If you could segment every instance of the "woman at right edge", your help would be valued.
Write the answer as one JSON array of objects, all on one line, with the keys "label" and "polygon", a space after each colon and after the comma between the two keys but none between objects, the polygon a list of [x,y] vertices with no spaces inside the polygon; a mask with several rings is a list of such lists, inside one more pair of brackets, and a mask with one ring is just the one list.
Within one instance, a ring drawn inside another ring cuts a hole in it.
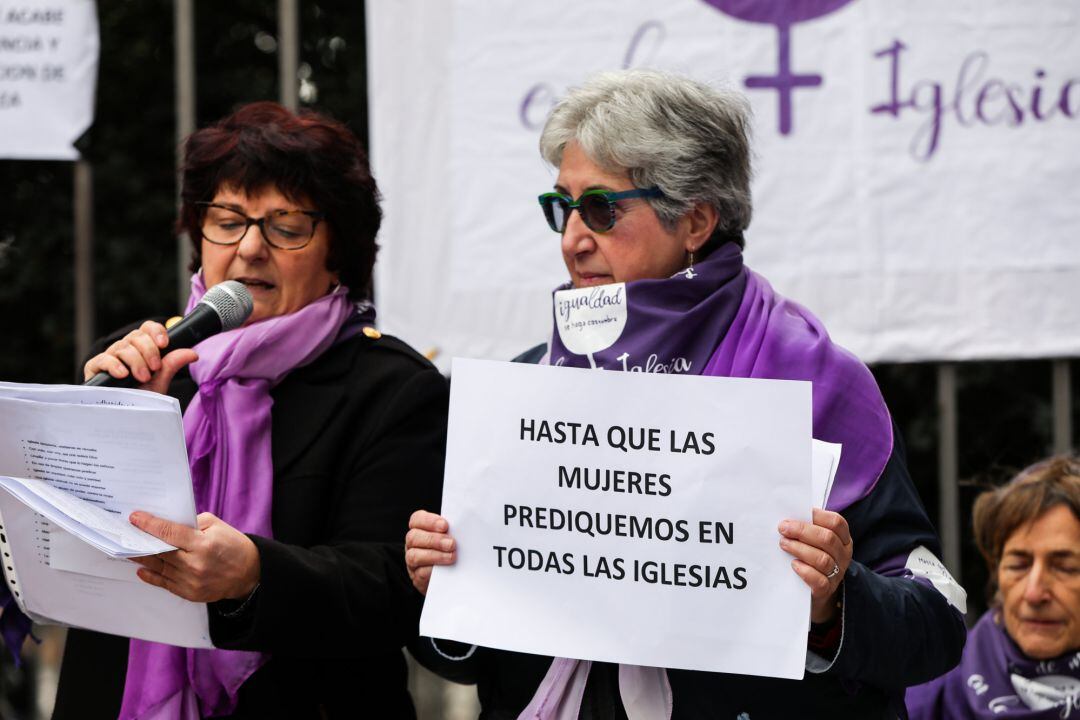
[{"label": "woman at right edge", "polygon": [[[612,347],[593,356],[598,367],[621,370],[620,354],[688,358],[691,374],[812,380],[814,437],[843,444],[843,455],[826,509],[814,509],[812,523],[779,519],[777,543],[793,557],[792,568],[812,590],[805,679],[798,681],[670,669],[644,698],[633,685],[633,672],[613,665],[542,657],[422,638],[414,651],[422,662],[451,680],[477,683],[484,720],[519,718],[641,718],[759,720],[770,718],[904,718],[903,689],[939,676],[958,662],[964,642],[964,593],[936,559],[940,545],[907,472],[901,443],[873,376],[854,356],[831,342],[822,324],[804,308],[776,294],[766,281],[743,265],[743,233],[751,218],[748,112],[744,98],[677,76],[648,70],[601,74],[563,98],[547,121],[539,143],[544,159],[559,170],[555,191],[539,197],[550,227],[561,235],[562,253],[573,288],[625,281],[629,308],[625,330]],[[432,566],[454,563],[457,549],[446,518],[420,510],[413,515],[406,541],[406,562],[415,587],[425,593]],[[555,331],[550,346],[526,353],[518,360],[587,367],[587,358],[568,352]]]}]

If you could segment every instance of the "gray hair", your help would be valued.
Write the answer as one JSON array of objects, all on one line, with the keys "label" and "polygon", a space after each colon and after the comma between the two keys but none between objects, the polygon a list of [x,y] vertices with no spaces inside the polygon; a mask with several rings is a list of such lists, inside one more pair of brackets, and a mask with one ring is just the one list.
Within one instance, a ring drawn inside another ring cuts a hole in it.
[{"label": "gray hair", "polygon": [[596,74],[583,85],[573,89],[555,106],[540,136],[540,153],[549,164],[559,167],[566,145],[575,140],[591,160],[609,172],[627,172],[636,188],[660,187],[665,197],[649,200],[662,223],[669,228],[696,204],[703,201],[716,209],[720,217],[716,230],[703,249],[707,253],[729,238],[742,244],[741,234],[750,224],[752,209],[750,189],[751,169],[749,143],[750,109],[744,96],[736,92],[719,90],[682,76],[652,70],[631,70]]}]

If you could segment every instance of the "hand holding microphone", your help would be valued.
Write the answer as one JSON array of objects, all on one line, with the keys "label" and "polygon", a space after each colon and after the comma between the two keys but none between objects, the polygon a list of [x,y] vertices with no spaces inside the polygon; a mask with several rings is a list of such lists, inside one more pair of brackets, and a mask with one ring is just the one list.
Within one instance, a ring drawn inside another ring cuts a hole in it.
[{"label": "hand holding microphone", "polygon": [[[181,368],[198,359],[198,355],[190,348],[208,337],[241,326],[254,309],[251,293],[238,281],[225,281],[210,288],[199,303],[179,322],[168,330],[158,322],[148,321],[113,344],[104,352],[90,359],[84,367],[85,385],[121,387],[136,387],[161,393],[166,392],[172,379]],[[168,352],[163,356],[162,351],[167,348]]]}]

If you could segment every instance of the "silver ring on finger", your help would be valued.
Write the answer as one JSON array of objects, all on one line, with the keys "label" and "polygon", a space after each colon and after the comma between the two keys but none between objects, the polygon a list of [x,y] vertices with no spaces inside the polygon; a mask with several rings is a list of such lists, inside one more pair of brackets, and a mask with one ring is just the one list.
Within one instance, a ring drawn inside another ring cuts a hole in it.
[{"label": "silver ring on finger", "polygon": [[832,570],[825,576],[827,579],[831,579],[840,573],[840,569],[837,563],[834,563]]}]

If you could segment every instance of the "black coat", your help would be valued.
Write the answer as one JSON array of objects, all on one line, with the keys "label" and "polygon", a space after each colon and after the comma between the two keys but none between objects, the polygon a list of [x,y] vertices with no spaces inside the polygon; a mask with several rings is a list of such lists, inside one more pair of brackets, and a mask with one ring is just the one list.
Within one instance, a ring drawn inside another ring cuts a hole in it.
[{"label": "black coat", "polygon": [[[217,647],[268,652],[272,658],[241,687],[236,718],[413,718],[415,713],[406,689],[407,669],[400,648],[416,635],[421,598],[411,585],[404,565],[403,542],[410,514],[419,507],[438,508],[444,457],[448,389],[438,370],[403,343],[386,335],[376,340],[360,335],[332,347],[311,365],[293,371],[272,391],[273,539],[253,537],[261,558],[261,585],[248,609],[237,620],[222,616],[223,603],[209,605],[211,637]],[[127,661],[128,639],[73,629],[68,636],[53,719],[115,718],[119,712]],[[187,372],[176,377],[169,391],[185,406],[197,389]]]}]

